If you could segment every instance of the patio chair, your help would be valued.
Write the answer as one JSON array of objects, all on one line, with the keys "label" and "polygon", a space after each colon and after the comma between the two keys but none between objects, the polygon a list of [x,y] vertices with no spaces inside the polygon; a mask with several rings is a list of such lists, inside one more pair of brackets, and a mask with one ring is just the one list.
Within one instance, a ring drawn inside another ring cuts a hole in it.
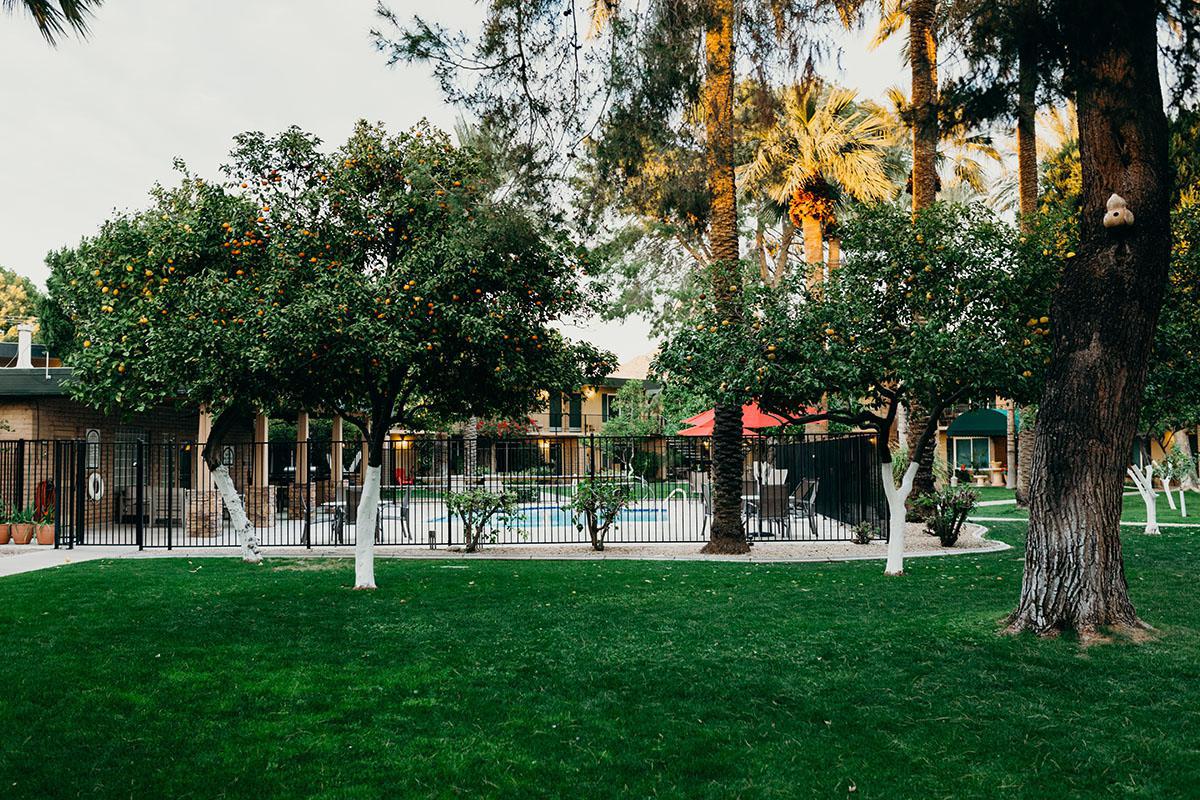
[{"label": "patio chair", "polygon": [[774,537],[774,532],[762,530],[764,522],[772,526],[778,526],[780,538],[790,537],[791,529],[791,516],[789,508],[789,497],[786,486],[782,484],[768,484],[761,486],[755,515],[758,522],[758,529],[755,533],[761,537]]},{"label": "patio chair", "polygon": [[743,517],[748,522],[750,518],[754,516],[756,506],[759,496],[759,484],[757,480],[752,478],[743,478],[742,490],[741,493],[742,497]]},{"label": "patio chair", "polygon": [[804,517],[808,519],[810,529],[813,539],[818,538],[818,531],[817,516],[815,504],[820,482],[819,480],[802,479],[797,486],[790,499],[790,513],[795,516]]}]

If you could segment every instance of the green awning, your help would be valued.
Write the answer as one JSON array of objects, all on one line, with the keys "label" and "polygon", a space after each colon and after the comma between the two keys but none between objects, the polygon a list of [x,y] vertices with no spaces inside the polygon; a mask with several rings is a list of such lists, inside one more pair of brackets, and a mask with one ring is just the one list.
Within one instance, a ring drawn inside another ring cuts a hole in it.
[{"label": "green awning", "polygon": [[[999,409],[977,409],[960,414],[952,421],[947,430],[946,435],[950,437],[990,436],[1005,436],[1007,432],[1007,412]],[[1019,428],[1019,417],[1015,422]]]}]

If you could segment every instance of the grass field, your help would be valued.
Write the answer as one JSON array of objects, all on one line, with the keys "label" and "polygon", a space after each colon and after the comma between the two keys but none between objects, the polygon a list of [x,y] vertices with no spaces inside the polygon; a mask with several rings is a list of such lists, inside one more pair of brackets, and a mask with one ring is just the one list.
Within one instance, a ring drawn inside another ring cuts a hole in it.
[{"label": "grass field", "polygon": [[[1163,492],[1158,492],[1156,510],[1158,522],[1179,523],[1200,526],[1200,493],[1187,492],[1188,516],[1184,518],[1178,510],[1178,490],[1173,493],[1177,508],[1171,509]],[[1020,520],[1028,520],[1028,511],[1011,505],[977,507],[971,516]],[[1145,504],[1138,494],[1126,494],[1123,499],[1122,521],[1145,523],[1146,517]],[[981,500],[1002,499],[1000,496],[980,497]]]},{"label": "grass field", "polygon": [[[906,577],[886,580],[878,562],[784,565],[678,562],[383,561],[378,565],[379,592],[352,592],[350,562],[271,560],[257,568],[219,559],[126,560],[88,563],[0,580],[0,645],[7,667],[0,712],[0,797],[669,797],[673,798],[798,797],[930,798],[1192,796],[1200,778],[1200,606],[1194,602],[1200,533],[1175,528],[1156,538],[1127,533],[1127,567],[1137,608],[1163,635],[1150,643],[1099,645],[997,636],[998,622],[1015,603],[1021,573],[1020,550],[988,555],[911,559]],[[1019,545],[1023,524],[996,525],[994,535]]]}]

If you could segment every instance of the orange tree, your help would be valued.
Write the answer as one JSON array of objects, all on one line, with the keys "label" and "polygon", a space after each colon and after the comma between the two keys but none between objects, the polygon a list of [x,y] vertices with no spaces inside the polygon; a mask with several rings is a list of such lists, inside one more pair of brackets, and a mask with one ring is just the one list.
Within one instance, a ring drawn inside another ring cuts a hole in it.
[{"label": "orange tree", "polygon": [[145,411],[166,404],[204,404],[216,414],[203,454],[240,535],[245,560],[259,561],[255,536],[220,454],[231,429],[257,409],[269,409],[289,396],[289,374],[275,368],[269,330],[278,320],[280,292],[266,248],[270,228],[252,204],[211,183],[187,176],[176,188],[155,187],[149,209],[118,215],[106,222],[97,235],[83,239],[77,246],[50,254],[46,311],[56,322],[57,334],[75,374],[69,390],[80,400],[109,412]]},{"label": "orange tree", "polygon": [[226,171],[232,184],[255,198],[261,214],[274,225],[269,250],[288,298],[274,351],[277,367],[299,376],[307,387],[306,404],[336,411],[358,424],[368,439],[366,482],[357,515],[356,587],[374,588],[372,529],[376,518],[384,443],[393,426],[420,430],[429,420],[525,416],[539,405],[539,391],[574,385],[605,371],[613,359],[589,346],[569,342],[554,328],[559,319],[585,309],[587,294],[586,265],[581,254],[563,236],[517,208],[495,201],[487,191],[483,164],[470,150],[453,146],[446,135],[424,124],[392,136],[381,127],[359,123],[347,143],[327,154],[317,139],[294,129],[272,137],[252,133],[241,136]]},{"label": "orange tree", "polygon": [[[935,204],[912,220],[899,208],[888,206],[862,213],[846,228],[844,262],[820,288],[808,289],[799,275],[777,289],[765,288],[751,294],[744,312],[749,322],[742,335],[731,334],[713,312],[669,341],[657,364],[675,380],[701,381],[705,390],[728,396],[755,396],[766,409],[788,416],[796,424],[828,419],[873,432],[889,509],[889,575],[903,571],[905,504],[922,452],[933,443],[941,411],[958,402],[988,401],[998,393],[1019,398],[1037,390],[1043,371],[1050,323],[1045,311],[1056,254],[1031,236],[1023,238],[982,208]],[[899,487],[895,485],[888,442],[900,405],[914,401],[930,411]]]}]

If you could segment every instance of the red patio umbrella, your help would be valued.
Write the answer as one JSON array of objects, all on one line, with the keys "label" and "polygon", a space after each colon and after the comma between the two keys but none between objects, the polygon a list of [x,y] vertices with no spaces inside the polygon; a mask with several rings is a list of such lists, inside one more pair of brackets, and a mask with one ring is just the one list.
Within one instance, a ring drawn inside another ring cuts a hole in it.
[{"label": "red patio umbrella", "polygon": [[[758,429],[776,427],[787,424],[787,420],[781,416],[769,414],[761,409],[753,402],[742,406],[743,426],[743,436],[755,436]],[[715,415],[715,410],[711,409],[683,421],[683,424],[691,426],[677,432],[682,436],[712,436]]]}]

